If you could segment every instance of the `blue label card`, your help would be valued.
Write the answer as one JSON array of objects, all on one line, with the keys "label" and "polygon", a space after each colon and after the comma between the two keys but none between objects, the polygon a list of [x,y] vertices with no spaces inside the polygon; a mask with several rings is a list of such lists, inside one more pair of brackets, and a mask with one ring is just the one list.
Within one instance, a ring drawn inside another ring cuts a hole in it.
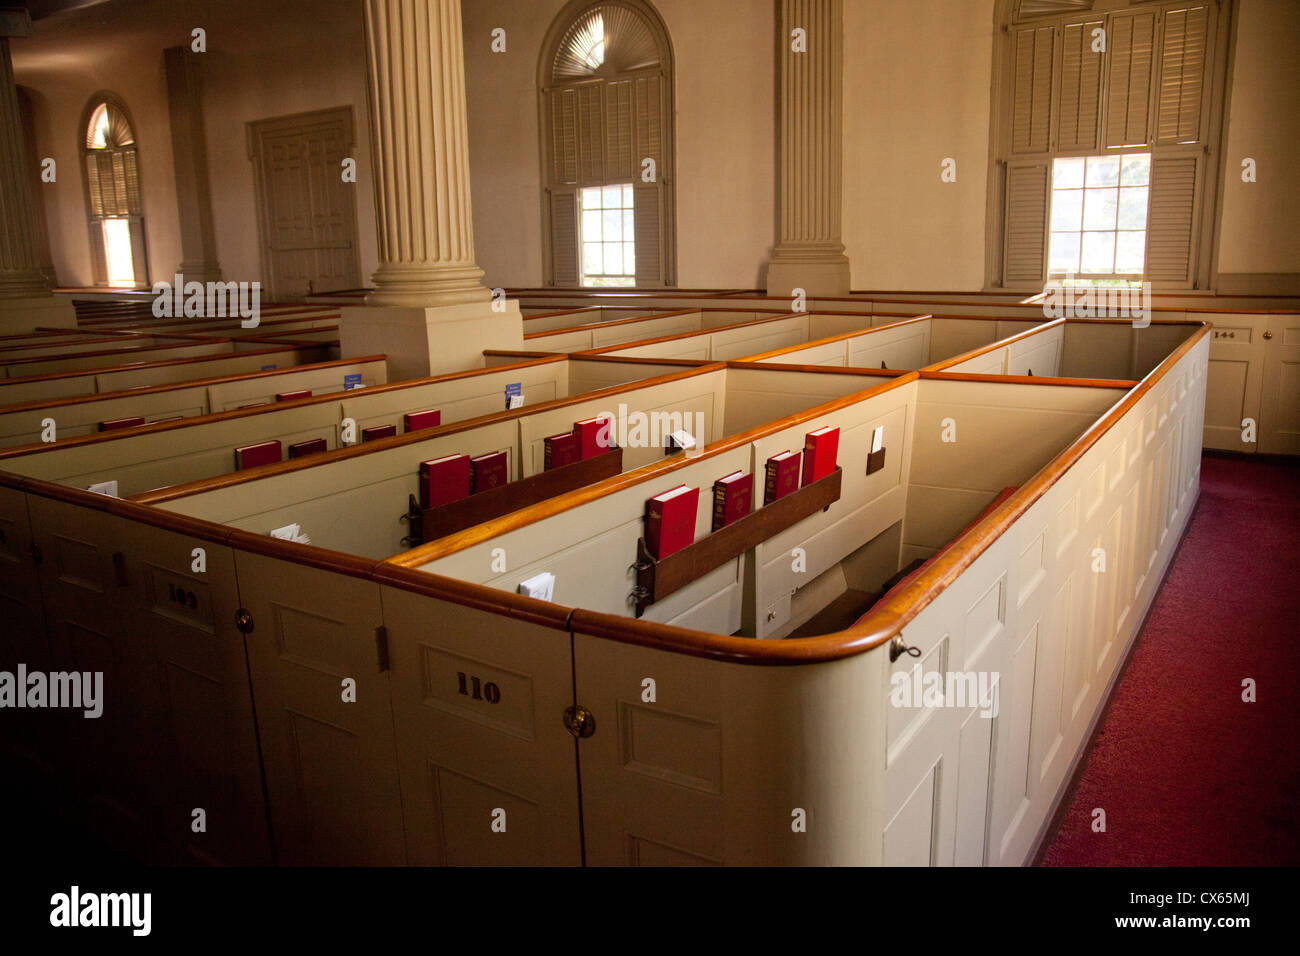
[{"label": "blue label card", "polygon": [[507,385],[505,392],[506,400],[506,408],[511,409],[522,407],[524,403],[523,394],[522,383],[511,383]]},{"label": "blue label card", "polygon": [[276,370],[278,366],[274,364],[263,366],[262,365],[261,370],[265,371],[272,370]]},{"label": "blue label card", "polygon": [[362,387],[362,373],[345,374],[344,383],[344,390],[352,390]]}]

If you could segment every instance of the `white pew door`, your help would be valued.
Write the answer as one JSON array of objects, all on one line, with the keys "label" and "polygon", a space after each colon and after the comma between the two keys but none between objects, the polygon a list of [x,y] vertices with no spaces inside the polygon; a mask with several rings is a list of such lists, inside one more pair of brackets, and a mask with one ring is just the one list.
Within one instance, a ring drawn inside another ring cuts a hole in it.
[{"label": "white pew door", "polygon": [[1259,426],[1259,452],[1270,454],[1300,454],[1300,316],[1289,314],[1268,316],[1266,333],[1272,337],[1266,342]]},{"label": "white pew door", "polygon": [[564,726],[564,713],[573,703],[571,638],[568,631],[466,607],[386,585],[381,592],[390,653],[394,714],[410,863],[424,865],[579,865],[582,861],[575,740]]},{"label": "white pew door", "polygon": [[225,546],[176,532],[122,519],[118,527],[114,546],[127,557],[118,577],[123,587],[123,624],[130,633],[145,637],[158,693],[151,759],[154,774],[158,830],[187,853],[184,863],[262,865],[272,862],[244,640],[235,623],[239,605],[233,552]]},{"label": "white pew door", "polygon": [[[388,673],[380,670],[376,633],[382,624],[378,585],[360,578],[238,550],[235,557],[241,604],[252,620],[245,637],[277,859],[281,865],[397,865],[406,862],[404,847]],[[355,681],[354,695],[345,682]]]}]

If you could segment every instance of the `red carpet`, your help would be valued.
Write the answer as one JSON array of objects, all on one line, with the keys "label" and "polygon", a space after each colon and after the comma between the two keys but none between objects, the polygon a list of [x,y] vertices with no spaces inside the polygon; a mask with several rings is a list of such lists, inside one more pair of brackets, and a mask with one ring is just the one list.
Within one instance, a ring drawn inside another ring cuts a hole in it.
[{"label": "red carpet", "polygon": [[[1048,866],[1227,866],[1300,864],[1300,602],[1300,464],[1207,457],[1202,460],[1200,500],[1186,537],[1161,588],[1085,761],[1058,831],[1040,861]],[[1242,680],[1255,679],[1257,703],[1242,702]],[[1093,808],[1106,810],[1106,833],[1092,832]]]}]

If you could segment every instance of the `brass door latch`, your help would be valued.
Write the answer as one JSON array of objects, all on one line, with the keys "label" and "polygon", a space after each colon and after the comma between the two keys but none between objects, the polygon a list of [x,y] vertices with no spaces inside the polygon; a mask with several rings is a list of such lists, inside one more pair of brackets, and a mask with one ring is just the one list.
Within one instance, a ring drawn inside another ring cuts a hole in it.
[{"label": "brass door latch", "polygon": [[564,727],[576,738],[586,738],[592,736],[597,728],[594,716],[591,711],[580,705],[567,707],[563,716]]}]

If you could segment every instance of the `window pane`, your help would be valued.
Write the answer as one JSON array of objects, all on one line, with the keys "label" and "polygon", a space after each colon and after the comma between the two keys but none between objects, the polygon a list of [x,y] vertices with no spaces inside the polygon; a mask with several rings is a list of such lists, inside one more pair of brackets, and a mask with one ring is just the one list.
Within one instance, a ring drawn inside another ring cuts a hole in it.
[{"label": "window pane", "polygon": [[1149,183],[1150,163],[1150,154],[1136,154],[1123,157],[1122,164],[1121,183],[1126,186],[1137,185],[1145,185]]},{"label": "window pane", "polygon": [[607,209],[602,212],[603,220],[603,232],[602,237],[604,241],[620,241],[624,238],[622,234],[622,225],[623,217],[621,212],[617,209]]},{"label": "window pane", "polygon": [[600,274],[602,263],[602,245],[598,242],[588,242],[583,244],[583,274]]},{"label": "window pane", "polygon": [[1120,157],[1115,156],[1107,157],[1087,157],[1086,186],[1117,186],[1119,179]]},{"label": "window pane", "polygon": [[1118,189],[1085,189],[1083,224],[1084,229],[1114,229],[1116,225],[1116,214],[1118,195]]},{"label": "window pane", "polygon": [[1113,271],[1115,238],[1115,232],[1084,232],[1081,250],[1081,273],[1109,273]]},{"label": "window pane", "polygon": [[1115,272],[1119,273],[1142,274],[1144,270],[1144,259],[1145,233],[1141,231],[1121,232],[1117,234]]},{"label": "window pane", "polygon": [[633,241],[635,236],[634,227],[634,212],[630,209],[623,210],[623,237],[625,241]]},{"label": "window pane", "polygon": [[582,189],[582,204],[585,209],[599,209],[601,205],[600,198],[602,190],[598,187],[586,187]]},{"label": "window pane", "polygon": [[1078,271],[1080,244],[1080,234],[1076,232],[1051,233],[1049,255],[1049,271],[1055,273],[1067,271]]},{"label": "window pane", "polygon": [[1119,229],[1146,229],[1148,187],[1131,187],[1120,189],[1118,224]]},{"label": "window pane", "polygon": [[634,243],[623,243],[623,271],[629,275],[635,275],[636,270],[635,266]]},{"label": "window pane", "polygon": [[1052,194],[1051,221],[1050,228],[1055,231],[1070,230],[1080,230],[1082,222],[1083,189],[1070,189],[1068,190],[1054,190]]},{"label": "window pane", "polygon": [[602,187],[603,197],[603,201],[602,205],[606,208],[619,208],[622,204],[621,200],[623,187],[615,185]]},{"label": "window pane", "polygon": [[582,238],[588,242],[598,242],[601,238],[601,212],[597,209],[588,209],[584,208],[582,216]]},{"label": "window pane", "polygon": [[631,184],[626,184],[622,186],[622,205],[624,208],[631,209],[634,207],[633,188]]},{"label": "window pane", "polygon": [[606,274],[615,275],[622,273],[622,262],[621,243],[608,242],[603,244],[603,270]]},{"label": "window pane", "polygon": [[1073,158],[1057,158],[1053,164],[1053,188],[1081,188],[1084,183],[1084,158],[1080,157]]}]

